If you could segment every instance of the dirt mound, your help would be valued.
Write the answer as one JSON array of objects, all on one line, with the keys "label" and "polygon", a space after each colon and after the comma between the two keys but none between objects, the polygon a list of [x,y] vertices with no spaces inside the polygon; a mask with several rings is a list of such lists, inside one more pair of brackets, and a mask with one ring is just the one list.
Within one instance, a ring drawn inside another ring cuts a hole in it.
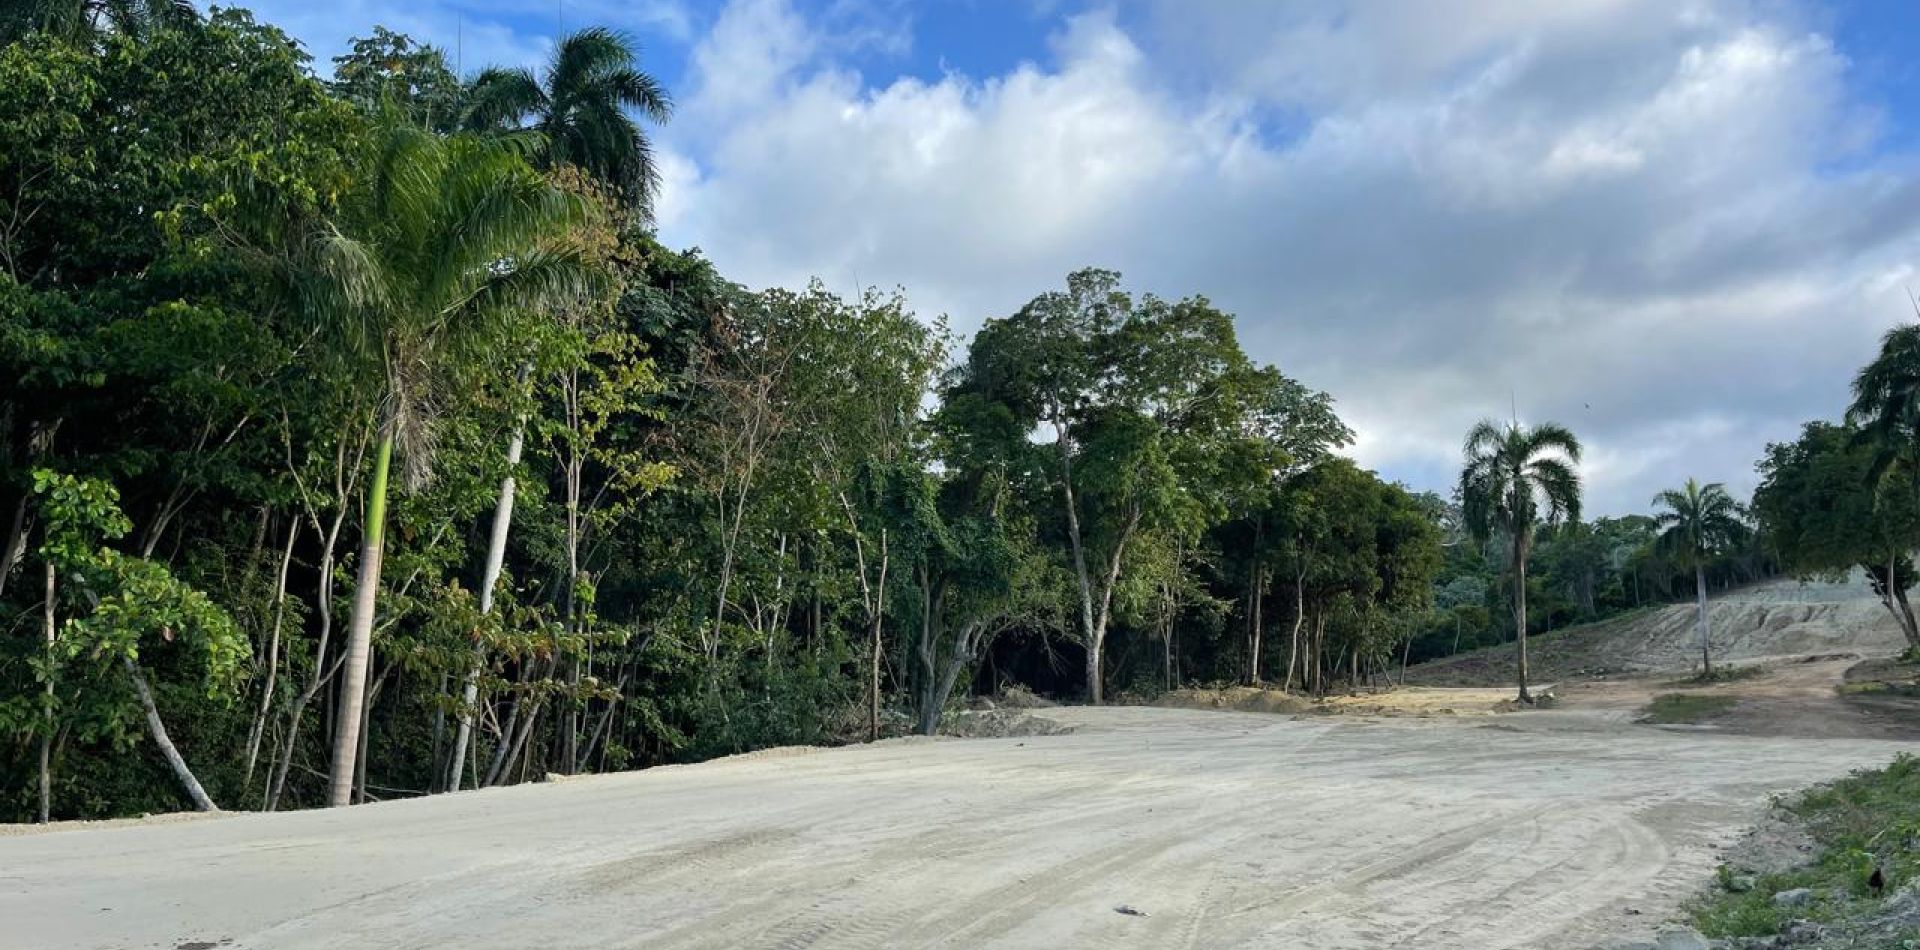
[{"label": "dirt mound", "polygon": [[994,738],[1065,735],[1074,731],[1070,726],[1016,709],[978,710],[951,714],[943,719],[939,730],[942,735],[966,738]]},{"label": "dirt mound", "polygon": [[[1713,657],[1717,663],[1739,664],[1811,654],[1886,656],[1902,652],[1906,644],[1898,626],[1860,574],[1840,583],[1774,581],[1723,594],[1708,601]],[[1649,609],[1530,638],[1528,659],[1535,679],[1593,679],[1687,670],[1697,666],[1700,651],[1695,608],[1687,603]],[[1408,671],[1408,682],[1443,686],[1486,685],[1504,682],[1513,676],[1514,645],[1506,644],[1423,664]]]},{"label": "dirt mound", "polygon": [[1285,714],[1332,714],[1370,716],[1430,716],[1481,715],[1510,710],[1511,691],[1503,689],[1409,687],[1316,698],[1302,696],[1271,688],[1237,686],[1217,688],[1193,688],[1171,691],[1156,698],[1151,705],[1190,709],[1212,709]]},{"label": "dirt mound", "polygon": [[1045,697],[1041,696],[1018,684],[1006,686],[992,701],[998,708],[1014,709],[1031,709],[1056,707],[1058,703]]},{"label": "dirt mound", "polygon": [[1312,710],[1315,704],[1310,700],[1281,690],[1246,686],[1217,688],[1189,688],[1169,691],[1160,695],[1152,704],[1156,706],[1193,709],[1222,709],[1249,712],[1282,713],[1304,713]]}]

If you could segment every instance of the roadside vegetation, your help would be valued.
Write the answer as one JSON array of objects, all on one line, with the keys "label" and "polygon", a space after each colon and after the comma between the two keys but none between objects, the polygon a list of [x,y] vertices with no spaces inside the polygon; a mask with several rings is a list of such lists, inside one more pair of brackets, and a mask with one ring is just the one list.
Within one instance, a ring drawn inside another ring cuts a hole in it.
[{"label": "roadside vegetation", "polygon": [[1696,924],[1710,937],[1766,939],[1733,946],[1799,946],[1803,945],[1901,947],[1920,941],[1920,829],[1920,758],[1904,755],[1886,768],[1859,772],[1845,779],[1815,788],[1777,806],[1779,816],[1810,839],[1813,851],[1804,861],[1785,867],[1755,869],[1730,864],[1721,868],[1714,891],[1692,908]]},{"label": "roadside vegetation", "polygon": [[[1177,300],[1132,291],[1116,272],[1084,268],[961,338],[898,292],[741,287],[696,251],[666,247],[652,226],[660,179],[651,140],[674,106],[629,38],[593,27],[560,39],[544,67],[454,74],[441,50],[377,26],[323,67],[278,29],[235,7],[35,0],[0,12],[0,631],[0,820],[106,817],[187,807],[271,810],[369,801],[938,728],[964,697],[1013,685],[1086,702],[1201,684],[1266,685],[1321,696],[1390,681],[1412,664],[1596,620],[1775,575],[1869,570],[1911,632],[1912,454],[1898,360],[1863,385],[1854,423],[1810,426],[1801,444],[1769,447],[1757,531],[1711,483],[1664,497],[1665,513],[1582,520],[1579,438],[1555,423],[1485,422],[1471,431],[1452,498],[1391,483],[1340,455],[1354,440],[1329,395],[1244,351],[1233,318],[1193,288]],[[1525,660],[1510,671],[1520,699],[1531,699]]]}]

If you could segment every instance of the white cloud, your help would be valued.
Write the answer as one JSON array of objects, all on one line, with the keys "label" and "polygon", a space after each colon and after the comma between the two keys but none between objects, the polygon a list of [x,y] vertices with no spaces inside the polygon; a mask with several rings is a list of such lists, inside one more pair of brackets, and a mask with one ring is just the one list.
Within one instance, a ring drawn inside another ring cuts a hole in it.
[{"label": "white cloud", "polygon": [[1877,333],[1910,313],[1903,283],[1920,255],[1920,197],[1910,165],[1872,155],[1876,118],[1847,100],[1845,58],[1784,6],[1734,0],[1628,0],[1158,5],[1062,19],[1047,59],[994,76],[874,80],[848,66],[849,34],[807,19],[779,0],[739,0],[698,40],[682,112],[666,133],[668,189],[659,211],[667,240],[704,247],[728,274],[755,284],[904,285],[924,312],[948,312],[962,330],[1012,309],[1083,264],[1117,267],[1135,287],[1173,295],[1204,293],[1238,314],[1249,351],[1332,393],[1361,434],[1360,459],[1425,487],[1445,489],[1466,425],[1518,402],[1522,416],[1568,422],[1592,445],[1590,507],[1602,513],[1641,509],[1654,490],[1692,475],[1746,488],[1763,441],[1791,436],[1801,419],[1838,412],[1850,372],[1869,356]]}]

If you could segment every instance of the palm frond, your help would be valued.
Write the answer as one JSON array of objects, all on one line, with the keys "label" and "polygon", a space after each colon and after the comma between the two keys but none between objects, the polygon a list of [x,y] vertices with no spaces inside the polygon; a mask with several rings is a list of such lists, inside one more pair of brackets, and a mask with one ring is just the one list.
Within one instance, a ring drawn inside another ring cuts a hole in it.
[{"label": "palm frond", "polygon": [[528,117],[546,110],[550,104],[548,95],[532,72],[524,68],[492,67],[481,72],[468,87],[463,125],[471,131],[501,131],[519,128]]}]

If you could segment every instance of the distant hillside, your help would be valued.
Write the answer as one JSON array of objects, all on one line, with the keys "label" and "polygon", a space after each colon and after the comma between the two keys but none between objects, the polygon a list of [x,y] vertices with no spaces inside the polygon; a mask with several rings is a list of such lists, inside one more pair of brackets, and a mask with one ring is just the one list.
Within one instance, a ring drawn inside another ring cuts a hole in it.
[{"label": "distant hillside", "polygon": [[[1898,627],[1861,575],[1841,584],[1776,580],[1709,599],[1714,660],[1733,662],[1808,654],[1849,653],[1871,656],[1898,654],[1906,645]],[[1678,604],[1636,612],[1529,638],[1531,678],[1541,683],[1566,678],[1686,671],[1697,666],[1699,651],[1693,604]],[[1483,686],[1512,679],[1515,645],[1508,643],[1410,667],[1407,681],[1419,685]]]}]

